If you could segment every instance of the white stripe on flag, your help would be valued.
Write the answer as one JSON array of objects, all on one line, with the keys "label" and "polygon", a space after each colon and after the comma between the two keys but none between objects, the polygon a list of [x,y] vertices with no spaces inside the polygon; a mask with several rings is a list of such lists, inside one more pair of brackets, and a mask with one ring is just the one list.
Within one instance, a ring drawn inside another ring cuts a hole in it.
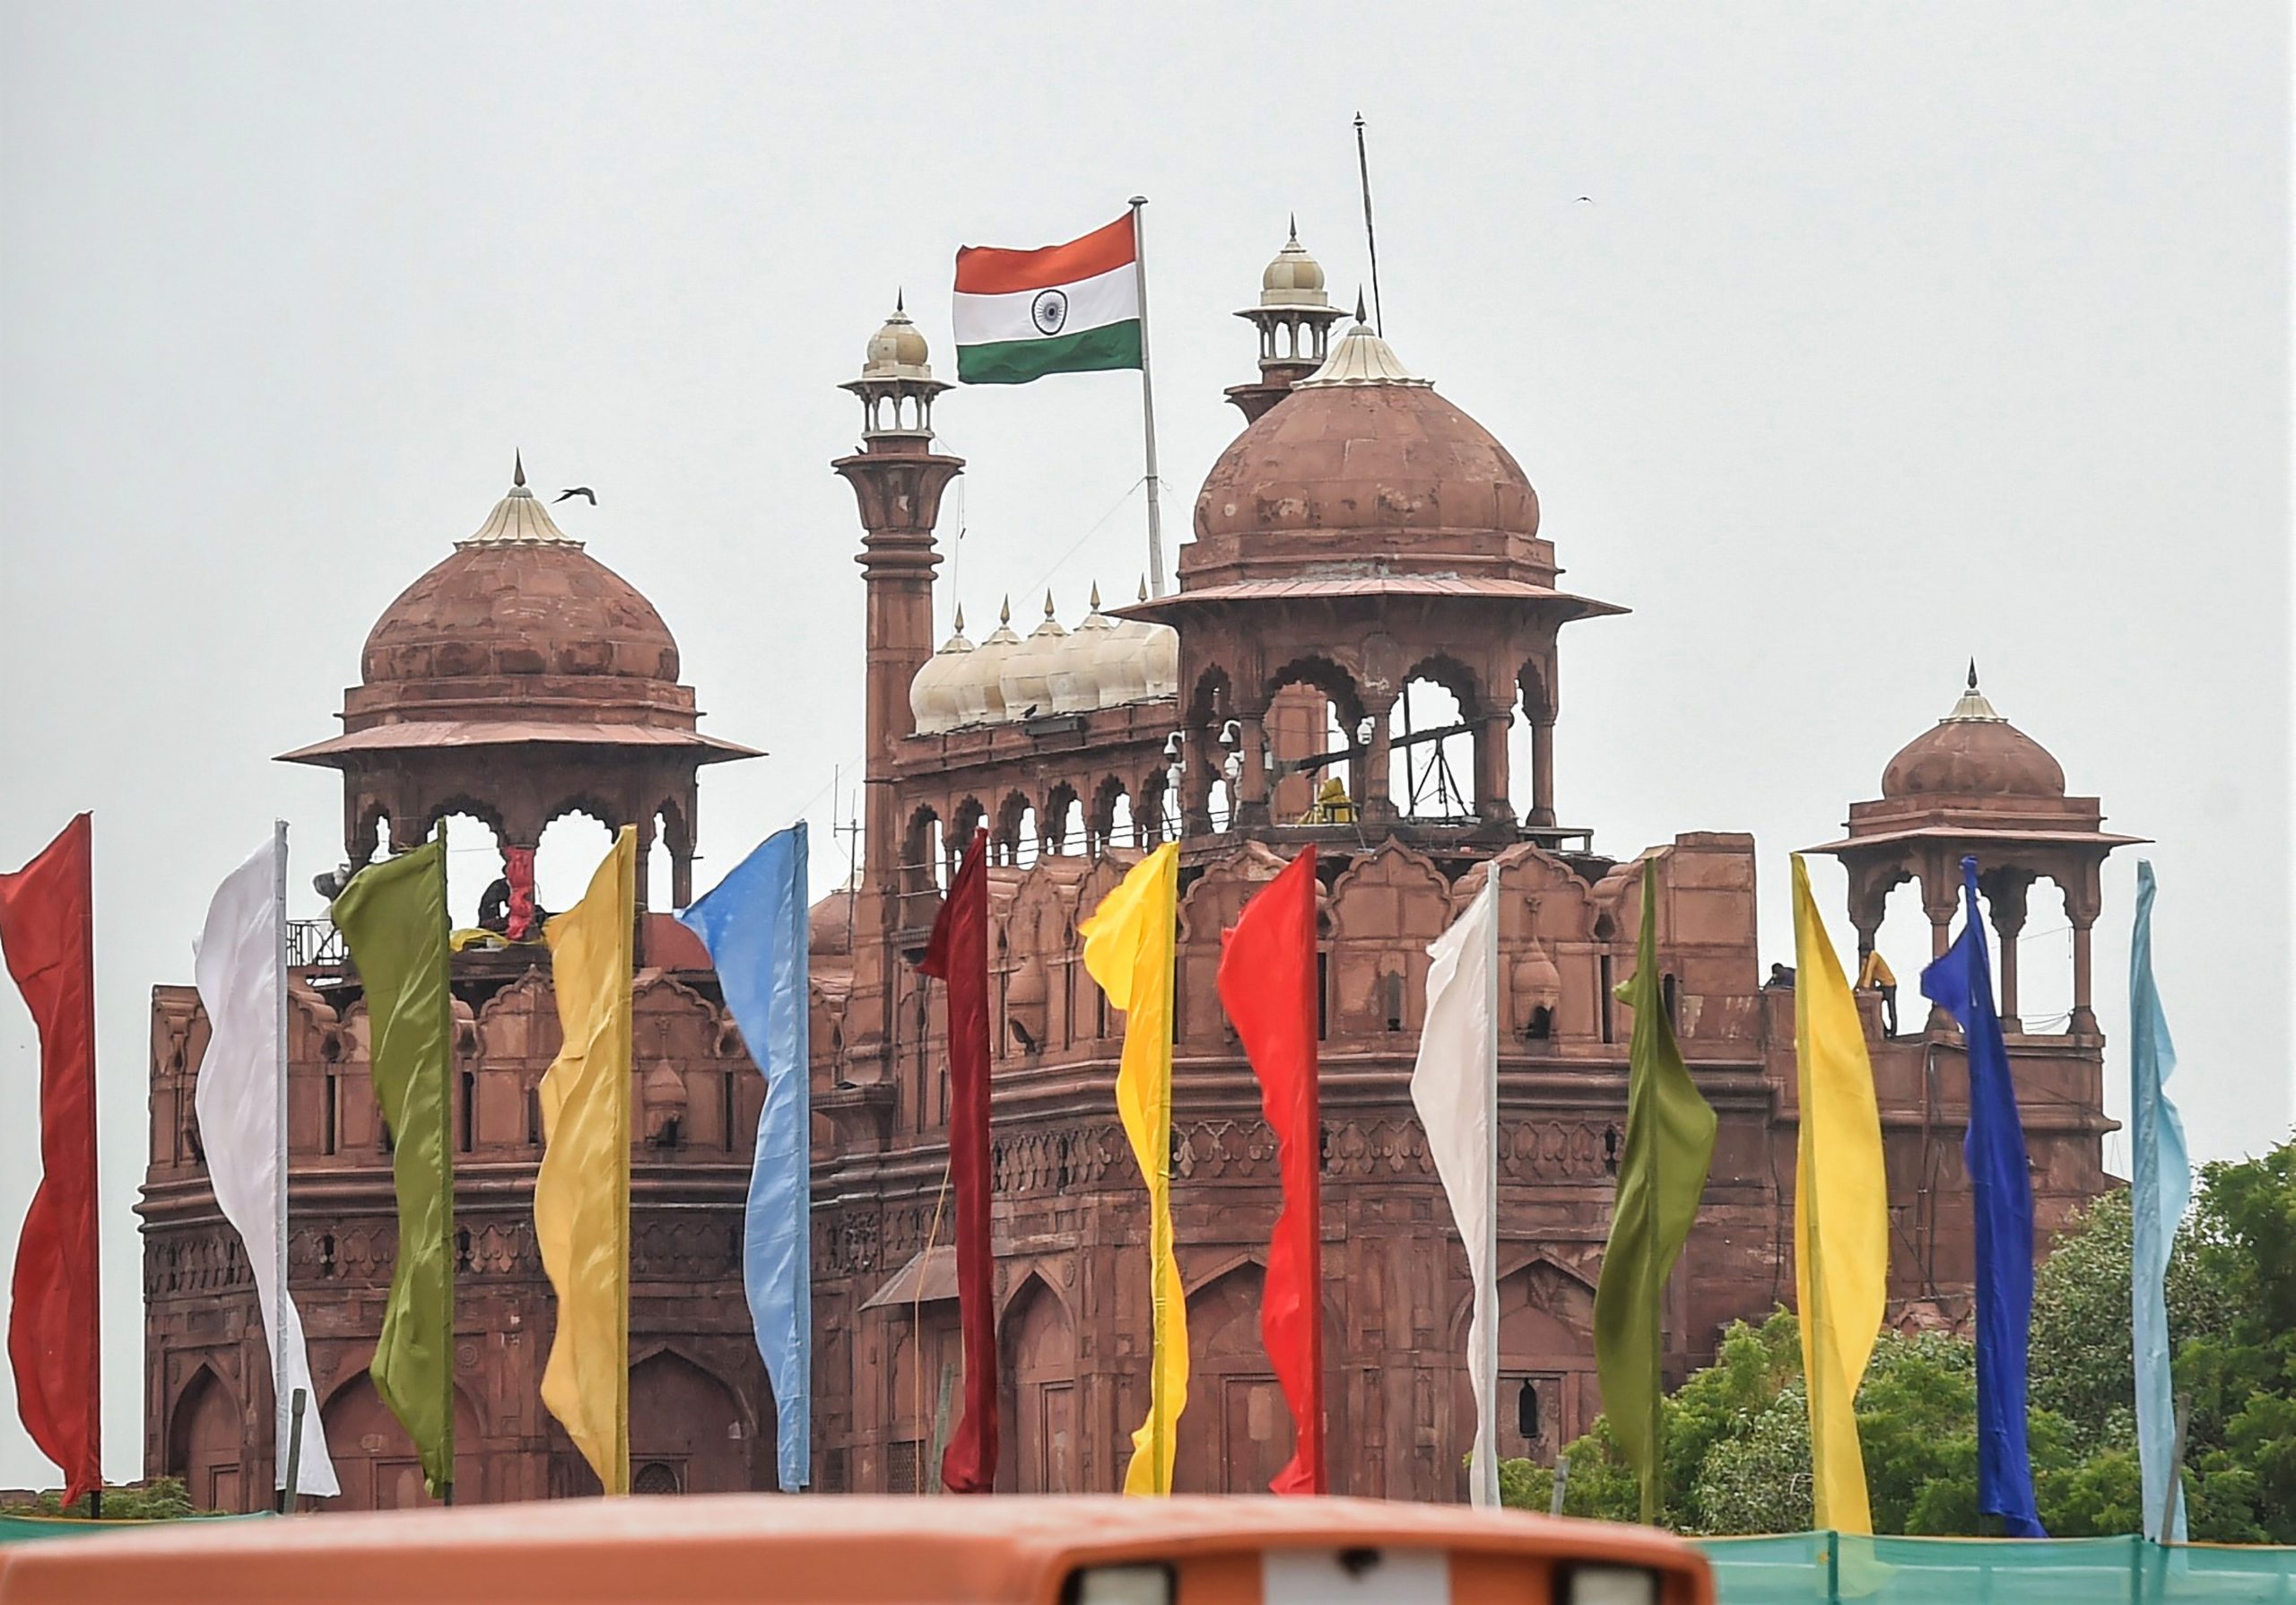
[{"label": "white stripe on flag", "polygon": [[[1135,265],[1129,264],[1067,285],[997,294],[955,293],[952,318],[955,344],[961,346],[1067,336],[1141,317]],[[1057,327],[1047,327],[1038,321],[1034,305],[1039,297],[1056,293],[1066,298]]]},{"label": "white stripe on flag", "polygon": [[217,888],[195,952],[195,977],[213,1033],[196,1075],[195,1106],[210,1181],[218,1206],[242,1239],[273,1359],[277,1410],[274,1486],[284,1487],[291,1392],[300,1387],[306,1396],[298,1475],[299,1492],[333,1497],[341,1492],[324,1438],[301,1323],[291,1296],[276,1285],[279,1197],[285,1183],[283,1138],[278,1129],[279,1089],[284,1072],[279,1049],[280,941],[275,845],[268,842]]}]

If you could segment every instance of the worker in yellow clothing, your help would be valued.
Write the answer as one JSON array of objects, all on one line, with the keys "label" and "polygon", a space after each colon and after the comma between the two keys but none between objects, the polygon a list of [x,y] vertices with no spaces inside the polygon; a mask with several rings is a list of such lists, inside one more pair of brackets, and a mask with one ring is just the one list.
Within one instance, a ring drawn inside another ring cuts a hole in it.
[{"label": "worker in yellow clothing", "polygon": [[1857,983],[1858,990],[1873,990],[1882,996],[1885,1034],[1894,1037],[1898,1030],[1895,976],[1877,949],[1867,953],[1862,963]]},{"label": "worker in yellow clothing", "polygon": [[1344,783],[1337,776],[1326,776],[1314,802],[1299,822],[1304,824],[1346,824],[1354,822],[1353,806]]}]

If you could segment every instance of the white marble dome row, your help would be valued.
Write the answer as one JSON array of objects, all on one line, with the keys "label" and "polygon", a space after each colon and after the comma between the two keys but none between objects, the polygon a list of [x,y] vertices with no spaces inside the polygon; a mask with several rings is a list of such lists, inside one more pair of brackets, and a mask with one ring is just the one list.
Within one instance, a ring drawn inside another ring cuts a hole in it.
[{"label": "white marble dome row", "polygon": [[1090,611],[1073,632],[1059,624],[1048,593],[1043,620],[1025,640],[1011,630],[1009,600],[997,628],[977,646],[965,638],[961,607],[952,634],[913,678],[909,694],[917,730],[926,735],[1053,714],[1074,714],[1177,695],[1178,648],[1177,632],[1168,626],[1131,620],[1112,620],[1101,613],[1096,587]]}]

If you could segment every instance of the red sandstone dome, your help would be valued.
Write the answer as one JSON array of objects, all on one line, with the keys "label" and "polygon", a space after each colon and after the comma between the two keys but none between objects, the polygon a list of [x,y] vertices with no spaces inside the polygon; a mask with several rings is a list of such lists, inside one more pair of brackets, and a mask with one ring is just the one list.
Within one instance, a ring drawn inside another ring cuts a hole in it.
[{"label": "red sandstone dome", "polygon": [[1535,536],[1540,525],[1537,496],[1521,466],[1487,430],[1402,367],[1383,340],[1358,324],[1318,371],[1244,431],[1214,464],[1199,493],[1194,519],[1198,537],[1247,536],[1274,530],[1346,530],[1388,536],[1465,530]]},{"label": "red sandstone dome", "polygon": [[561,533],[520,478],[482,528],[412,584],[381,615],[367,638],[361,659],[362,678],[370,685],[397,681],[541,675],[617,676],[676,682],[681,666],[675,641],[656,609],[637,589]]},{"label": "red sandstone dome", "polygon": [[1887,764],[1882,784],[1883,798],[1894,800],[1920,796],[2063,798],[2067,790],[2062,766],[2044,747],[2005,720],[1979,691],[1973,665],[1964,694],[1945,719],[1902,748]]}]

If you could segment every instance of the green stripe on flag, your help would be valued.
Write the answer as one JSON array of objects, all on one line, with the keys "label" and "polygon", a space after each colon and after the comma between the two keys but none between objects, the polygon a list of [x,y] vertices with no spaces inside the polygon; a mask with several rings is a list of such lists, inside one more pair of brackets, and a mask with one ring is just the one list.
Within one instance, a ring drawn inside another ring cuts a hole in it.
[{"label": "green stripe on flag", "polygon": [[1057,372],[1137,369],[1143,365],[1139,320],[1128,319],[1073,334],[1044,338],[959,346],[959,381],[978,384],[1020,384]]}]

